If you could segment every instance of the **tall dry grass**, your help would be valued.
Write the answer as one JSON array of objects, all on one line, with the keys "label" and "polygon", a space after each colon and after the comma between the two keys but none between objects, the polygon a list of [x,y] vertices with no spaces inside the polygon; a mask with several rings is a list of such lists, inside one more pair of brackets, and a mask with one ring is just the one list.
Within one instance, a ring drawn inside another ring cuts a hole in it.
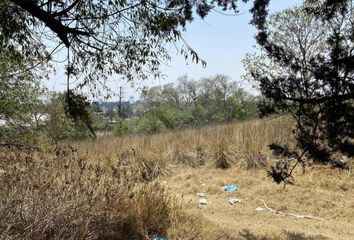
[{"label": "tall dry grass", "polygon": [[149,183],[157,174],[161,174],[161,167],[144,160],[141,156],[131,156],[130,152],[123,156],[117,156],[116,161],[109,166],[88,162],[77,154],[76,148],[68,147],[57,147],[53,153],[27,152],[12,148],[2,149],[0,156],[0,239],[149,239],[154,236],[165,235],[167,230],[171,223],[171,213],[177,208],[177,203],[173,202],[162,186],[157,183]]},{"label": "tall dry grass", "polygon": [[[269,120],[256,120],[244,122],[177,131],[170,132],[152,135],[132,135],[120,137],[119,138],[110,136],[103,137],[96,141],[84,141],[75,143],[81,154],[94,163],[98,161],[109,165],[116,155],[129,151],[134,151],[143,155],[144,157],[153,158],[160,164],[177,164],[195,167],[209,162],[212,163],[217,159],[218,152],[223,152],[231,159],[233,163],[244,168],[261,167],[265,165],[265,157],[270,154],[268,145],[272,143],[287,144],[291,145],[293,141],[291,131],[291,120],[285,117]],[[261,163],[252,162],[256,159]]]},{"label": "tall dry grass", "polygon": [[212,166],[219,161],[220,156],[226,156],[228,168],[234,165],[244,168],[258,168],[266,165],[267,145],[271,143],[291,143],[289,119],[283,118],[270,121],[255,120],[247,122],[165,133],[154,135],[135,135],[120,137],[103,137],[94,142],[84,141],[58,146],[51,152],[24,151],[14,148],[3,148],[0,155],[0,239],[151,239],[156,236],[166,236],[172,239],[206,239],[198,227],[201,223],[197,217],[184,214],[175,198],[156,179],[170,174],[178,167],[196,167],[206,164]]}]

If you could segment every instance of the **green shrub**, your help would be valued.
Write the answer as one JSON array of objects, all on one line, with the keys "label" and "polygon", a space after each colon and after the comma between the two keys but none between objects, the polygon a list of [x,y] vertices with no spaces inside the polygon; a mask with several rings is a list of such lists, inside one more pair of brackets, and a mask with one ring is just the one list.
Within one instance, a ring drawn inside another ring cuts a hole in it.
[{"label": "green shrub", "polygon": [[80,123],[74,127],[73,128],[68,134],[69,137],[73,139],[85,139],[91,137],[90,133],[87,128],[84,124]]},{"label": "green shrub", "polygon": [[128,133],[130,129],[127,121],[119,117],[116,117],[115,120],[116,122],[113,127],[113,134],[116,136],[120,136]]},{"label": "green shrub", "polygon": [[137,123],[137,130],[138,132],[151,133],[157,133],[162,131],[166,129],[166,128],[163,122],[154,114],[150,112],[149,112],[140,117]]}]

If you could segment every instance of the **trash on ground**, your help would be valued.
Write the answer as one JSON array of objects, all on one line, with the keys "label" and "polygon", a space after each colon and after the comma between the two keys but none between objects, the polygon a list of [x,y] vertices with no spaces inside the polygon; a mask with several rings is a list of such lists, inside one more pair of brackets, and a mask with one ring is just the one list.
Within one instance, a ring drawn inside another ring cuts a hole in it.
[{"label": "trash on ground", "polygon": [[320,221],[326,220],[328,219],[309,215],[298,215],[300,214],[287,213],[272,209],[273,208],[268,207],[266,203],[262,200],[264,207],[258,207],[257,206],[256,211],[260,212],[263,211],[268,211],[279,215],[286,216],[290,216],[298,218],[307,219],[319,220]]},{"label": "trash on ground", "polygon": [[257,212],[266,211],[268,210],[262,207],[257,207],[256,210]]},{"label": "trash on ground", "polygon": [[197,197],[198,196],[202,198],[205,198],[205,194],[203,193],[197,193]]},{"label": "trash on ground", "polygon": [[199,201],[200,204],[203,205],[207,205],[207,200],[204,198],[200,198]]},{"label": "trash on ground", "polygon": [[153,238],[153,240],[166,240],[166,238],[162,237],[157,237]]},{"label": "trash on ground", "polygon": [[235,185],[228,185],[230,186],[226,186],[222,187],[223,191],[235,191],[239,189],[239,187]]},{"label": "trash on ground", "polygon": [[241,202],[241,199],[240,199],[236,197],[233,197],[229,199],[229,203],[232,205],[237,204],[235,203]]}]

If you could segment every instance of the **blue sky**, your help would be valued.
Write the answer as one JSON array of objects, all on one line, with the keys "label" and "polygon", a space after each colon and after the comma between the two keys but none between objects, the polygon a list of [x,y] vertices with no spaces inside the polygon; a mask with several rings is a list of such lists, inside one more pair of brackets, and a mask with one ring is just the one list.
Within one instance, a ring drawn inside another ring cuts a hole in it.
[{"label": "blue sky", "polygon": [[[174,82],[182,75],[187,74],[191,78],[197,80],[203,77],[212,76],[218,74],[222,74],[230,76],[233,80],[238,82],[246,88],[250,87],[241,81],[241,77],[244,72],[241,61],[247,52],[254,52],[255,41],[254,36],[256,32],[255,28],[249,24],[251,17],[249,10],[253,3],[244,4],[240,3],[239,8],[241,14],[237,16],[226,16],[213,11],[203,20],[196,16],[194,21],[187,26],[187,31],[182,35],[187,42],[199,55],[203,59],[208,63],[204,69],[200,64],[196,64],[185,60],[182,56],[178,55],[174,47],[169,48],[172,60],[166,65],[161,65],[161,72],[167,77],[158,80],[153,79],[143,82],[136,83],[133,88],[124,82],[113,80],[118,78],[112,77],[108,84],[113,91],[117,91],[120,86],[124,86],[124,97],[127,101],[132,95],[136,100],[139,95],[135,89],[145,86],[154,86]],[[57,64],[58,69],[56,75],[51,78],[46,84],[50,90],[56,90],[60,91],[65,89],[65,77],[63,73],[63,68],[64,64]],[[287,8],[300,5],[303,0],[271,0],[269,10],[273,12]]]}]

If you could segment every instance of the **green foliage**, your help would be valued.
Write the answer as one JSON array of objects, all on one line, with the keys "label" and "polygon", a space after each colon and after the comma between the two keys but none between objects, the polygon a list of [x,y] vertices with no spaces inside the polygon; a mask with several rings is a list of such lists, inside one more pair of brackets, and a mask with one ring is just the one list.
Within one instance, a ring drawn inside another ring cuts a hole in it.
[{"label": "green foliage", "polygon": [[[229,77],[222,75],[216,75],[216,76],[205,78],[199,81],[189,80],[187,76],[182,76],[179,80],[179,84],[175,88],[171,83],[162,87],[155,87],[148,89],[144,89],[142,96],[143,103],[140,107],[140,129],[145,129],[144,132],[156,132],[165,129],[173,129],[210,123],[220,123],[247,119],[257,117],[258,113],[257,106],[257,98],[251,95],[237,85],[237,83],[231,81]],[[148,122],[153,125],[152,129],[146,130]]]},{"label": "green foliage", "polygon": [[[267,100],[261,102],[261,109],[262,114],[287,113],[293,118],[295,124],[293,132],[297,141],[295,147],[289,149],[285,146],[277,146],[280,150],[282,147],[287,154],[292,154],[297,160],[296,165],[305,166],[309,160],[316,163],[336,165],[337,154],[341,153],[349,157],[354,156],[354,87],[354,57],[353,53],[354,45],[353,31],[354,27],[354,9],[352,0],[343,0],[339,1],[305,1],[302,6],[282,11],[263,19],[265,25],[259,24],[259,32],[256,39],[260,49],[259,54],[248,55],[244,62],[248,72],[247,77],[258,84],[262,94]],[[270,174],[277,183],[286,182],[293,172],[293,168],[287,168],[281,164],[273,167]],[[283,174],[282,178],[276,175]]]},{"label": "green foliage", "polygon": [[91,113],[92,123],[92,128],[96,131],[104,131],[109,129],[109,125],[105,120],[103,116],[103,115],[95,113],[97,112],[92,112],[94,113]]},{"label": "green foliage", "polygon": [[22,69],[33,62],[16,54],[16,49],[8,50],[6,48],[0,50],[0,119],[1,123],[0,128],[0,143],[7,144],[19,144],[32,145],[43,141],[39,133],[42,129],[44,124],[44,104],[40,98],[46,91],[40,83],[40,78],[31,71],[22,71]]},{"label": "green foliage", "polygon": [[[20,1],[4,0],[0,2],[0,46],[9,46],[20,45],[25,46],[18,51],[20,56],[32,55],[33,62],[39,62],[45,58],[51,59],[47,52],[54,52],[59,46],[63,45],[70,49],[72,55],[70,67],[72,75],[79,79],[79,86],[90,85],[92,92],[100,86],[106,88],[105,80],[113,74],[117,74],[129,80],[145,79],[151,74],[156,78],[160,76],[159,68],[161,60],[168,61],[170,58],[166,48],[166,44],[179,43],[178,49],[185,58],[191,58],[193,62],[205,64],[193,49],[181,40],[181,35],[189,21],[193,20],[192,13],[196,3],[189,1],[184,2],[168,1],[116,1],[98,0],[93,2],[72,0],[62,1],[51,0],[47,1],[41,0]],[[209,8],[201,8],[202,3],[198,3],[198,9],[197,14],[204,18]],[[206,2],[202,5],[224,6],[226,3]],[[235,10],[236,6],[227,3],[231,8]]]},{"label": "green foliage", "polygon": [[116,136],[120,136],[126,134],[130,132],[130,128],[129,127],[128,122],[123,119],[119,117],[116,117],[115,119],[115,123],[113,127],[113,134]]},{"label": "green foliage", "polygon": [[189,112],[182,111],[172,106],[167,105],[159,107],[153,110],[153,112],[162,123],[164,124],[165,128],[170,129],[174,129],[180,127],[186,126],[189,122],[191,119]]},{"label": "green foliage", "polygon": [[154,113],[150,112],[147,113],[140,117],[137,123],[137,130],[138,132],[149,133],[157,133],[162,131],[166,129],[165,125],[164,124]]},{"label": "green foliage", "polygon": [[75,124],[75,125],[68,134],[68,136],[69,138],[78,140],[83,139],[90,138],[91,136],[91,135],[86,126],[86,125],[81,122],[77,124]]},{"label": "green foliage", "polygon": [[96,138],[96,135],[93,129],[92,124],[93,124],[90,109],[90,103],[88,102],[86,97],[81,94],[74,93],[71,89],[65,93],[65,111],[68,117],[72,118],[78,126],[79,127],[79,131],[82,131],[81,126],[86,126],[93,138]]},{"label": "green foliage", "polygon": [[50,100],[46,106],[46,112],[49,118],[46,123],[45,133],[49,138],[55,142],[59,142],[60,141],[68,138],[74,129],[74,123],[72,119],[68,118],[65,112],[65,94],[60,94],[54,93],[50,96]]}]

